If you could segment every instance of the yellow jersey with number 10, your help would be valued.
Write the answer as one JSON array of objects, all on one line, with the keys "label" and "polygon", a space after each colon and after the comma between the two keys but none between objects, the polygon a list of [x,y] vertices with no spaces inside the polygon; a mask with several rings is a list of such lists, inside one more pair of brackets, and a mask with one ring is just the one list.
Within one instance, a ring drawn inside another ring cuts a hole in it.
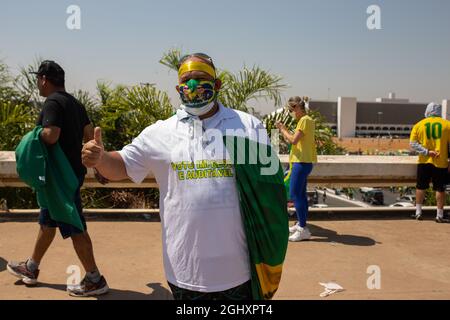
[{"label": "yellow jersey with number 10", "polygon": [[430,151],[435,151],[440,153],[439,157],[434,158],[424,155],[419,155],[419,164],[425,164],[429,163],[439,168],[448,168],[448,147],[450,140],[450,122],[440,117],[430,117],[424,119],[415,125],[411,133],[410,141],[415,141],[421,144],[422,146]]}]

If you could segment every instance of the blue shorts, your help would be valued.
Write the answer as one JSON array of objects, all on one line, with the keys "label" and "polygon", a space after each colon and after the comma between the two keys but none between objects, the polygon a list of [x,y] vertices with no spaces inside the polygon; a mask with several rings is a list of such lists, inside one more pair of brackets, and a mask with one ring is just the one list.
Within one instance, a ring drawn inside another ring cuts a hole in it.
[{"label": "blue shorts", "polygon": [[76,191],[74,197],[74,201],[82,223],[85,231],[83,231],[69,224],[61,222],[57,222],[52,219],[51,218],[48,208],[40,208],[39,223],[41,225],[50,228],[56,228],[58,227],[63,238],[64,239],[70,238],[75,235],[81,234],[85,232],[87,229],[86,221],[83,215],[82,208],[81,198],[80,193],[80,189],[83,184],[84,180],[84,176],[79,178],[79,186]]}]

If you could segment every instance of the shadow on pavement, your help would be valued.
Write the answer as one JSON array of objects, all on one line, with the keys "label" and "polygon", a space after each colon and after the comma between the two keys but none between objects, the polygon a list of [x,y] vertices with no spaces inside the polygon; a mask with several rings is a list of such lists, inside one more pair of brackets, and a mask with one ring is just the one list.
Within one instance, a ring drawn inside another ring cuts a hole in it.
[{"label": "shadow on pavement", "polygon": [[[96,299],[101,300],[173,300],[172,292],[165,288],[159,283],[150,283],[146,286],[154,290],[149,294],[133,291],[125,290],[121,290],[110,288],[108,294],[101,296],[95,297]],[[66,285],[58,284],[38,283],[38,286],[29,287],[30,289],[37,288],[47,288],[66,292]],[[21,280],[17,280],[13,285],[20,286],[26,286]]]},{"label": "shadow on pavement", "polygon": [[368,237],[351,235],[343,235],[339,234],[335,231],[323,228],[316,225],[309,224],[308,226],[312,234],[313,238],[308,241],[315,242],[324,242],[337,243],[346,245],[357,246],[373,246],[377,244],[382,244],[379,242],[377,242],[373,239]]},{"label": "shadow on pavement", "polygon": [[6,270],[7,262],[4,258],[0,257],[0,272],[2,272]]},{"label": "shadow on pavement", "polygon": [[99,300],[173,300],[172,292],[165,288],[159,283],[150,283],[146,286],[154,290],[148,294],[143,293],[125,290],[110,289],[109,294],[102,296],[96,298]]}]

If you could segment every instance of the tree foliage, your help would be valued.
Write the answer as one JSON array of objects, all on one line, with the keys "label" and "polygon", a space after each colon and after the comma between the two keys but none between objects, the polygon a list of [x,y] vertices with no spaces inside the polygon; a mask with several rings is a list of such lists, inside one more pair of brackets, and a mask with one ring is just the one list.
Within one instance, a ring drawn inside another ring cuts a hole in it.
[{"label": "tree foliage", "polygon": [[25,106],[21,104],[16,104],[10,101],[0,101],[0,150],[14,150],[26,132],[31,130],[33,125],[33,118]]},{"label": "tree foliage", "polygon": [[102,82],[97,90],[101,93],[102,104],[94,113],[93,118],[99,117],[99,126],[104,130],[105,146],[109,149],[121,149],[124,145],[129,143],[137,136],[148,126],[159,120],[164,120],[170,117],[174,112],[167,93],[160,91],[154,87],[145,85],[144,86],[138,85],[130,87],[119,86],[112,88]]},{"label": "tree foliage", "polygon": [[[97,84],[97,93],[93,96],[88,91],[78,90],[72,93],[85,107],[93,124],[102,127],[105,146],[108,150],[117,150],[129,143],[145,128],[159,120],[165,120],[175,113],[167,93],[159,90],[152,85],[135,85],[131,86],[115,85],[101,80]],[[38,58],[30,66],[21,67],[18,77],[12,77],[7,66],[0,61],[0,150],[14,150],[23,135],[32,129],[44,101],[39,95],[35,76],[29,72],[37,70],[42,60]],[[282,104],[282,91],[287,88],[280,77],[257,66],[249,68],[245,67],[235,74],[225,70],[218,70],[218,77],[224,83],[220,93],[220,100],[227,106],[250,113],[254,112],[249,102],[256,100],[262,100],[274,103],[274,109]],[[157,203],[159,195],[158,190],[151,189],[143,191],[121,190],[85,189],[82,193],[84,205],[88,207],[112,207],[123,208],[136,206],[145,207],[153,206]],[[9,207],[24,208],[36,206],[35,196],[30,189],[2,188],[0,192],[0,199],[6,199]],[[331,130],[326,126],[319,113],[310,113],[316,121],[319,152],[330,154],[340,152],[331,140]],[[265,116],[264,123],[269,132],[274,128],[275,121],[281,121],[293,129],[296,123],[286,112]],[[163,54],[160,63],[177,72],[179,62],[182,56],[181,50],[173,49]],[[287,152],[287,144],[281,151]]]},{"label": "tree foliage", "polygon": [[44,101],[42,97],[40,96],[35,75],[30,73],[37,70],[43,60],[40,58],[36,58],[32,64],[25,66],[20,67],[20,71],[18,76],[14,80],[14,87],[16,95],[15,100],[23,103],[29,107],[33,115],[37,116],[39,111],[42,106]]},{"label": "tree foliage", "polygon": [[21,97],[22,92],[18,91],[15,87],[15,80],[10,74],[8,66],[1,61],[0,62],[0,150],[14,150],[23,135],[34,126],[32,107],[26,104]]}]

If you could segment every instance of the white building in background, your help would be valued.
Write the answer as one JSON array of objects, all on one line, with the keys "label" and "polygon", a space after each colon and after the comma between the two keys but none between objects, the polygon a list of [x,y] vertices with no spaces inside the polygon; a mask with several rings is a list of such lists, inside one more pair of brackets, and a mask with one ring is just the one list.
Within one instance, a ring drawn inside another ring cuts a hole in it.
[{"label": "white building in background", "polygon": [[[347,137],[354,136],[355,132],[357,116],[357,98],[342,97],[338,97],[337,114],[337,122],[336,129],[332,128],[337,132],[338,137]],[[313,104],[310,109],[314,110]]]},{"label": "white building in background", "polygon": [[443,100],[442,104],[442,108],[443,118],[450,120],[450,100],[446,99],[448,100]]},{"label": "white building in background", "polygon": [[378,98],[377,97],[376,102],[383,103],[401,103],[406,104],[410,102],[409,99],[402,99],[396,98],[396,94],[392,92],[390,94],[389,92],[388,98]]},{"label": "white building in background", "polygon": [[[407,99],[400,99],[396,98],[395,93],[390,93],[388,98],[379,98],[374,102],[358,102],[356,97],[339,97],[337,102],[321,101],[317,101],[311,100],[309,104],[310,109],[320,112],[329,126],[336,132],[337,136],[341,138],[350,137],[365,137],[384,136],[399,137],[404,138],[409,136],[414,124],[423,119],[425,110],[428,103],[412,103]],[[442,100],[443,112],[443,117],[450,120],[450,100]]]}]

